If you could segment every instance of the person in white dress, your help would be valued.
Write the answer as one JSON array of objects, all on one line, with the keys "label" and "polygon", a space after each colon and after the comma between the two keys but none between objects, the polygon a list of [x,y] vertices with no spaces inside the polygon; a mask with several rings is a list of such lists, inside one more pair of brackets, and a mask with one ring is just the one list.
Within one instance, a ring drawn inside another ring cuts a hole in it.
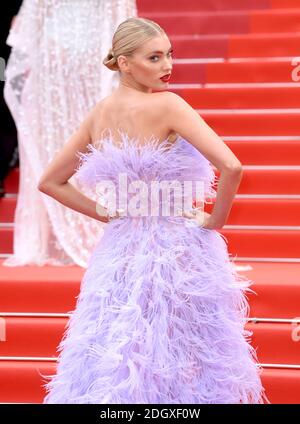
[{"label": "person in white dress", "polygon": [[[12,48],[5,72],[4,97],[16,124],[18,135],[20,170],[19,190],[14,220],[14,235],[13,254],[2,263],[6,266],[39,265],[78,265],[86,268],[90,253],[103,232],[104,223],[99,223],[92,219],[69,209],[37,190],[37,183],[45,168],[74,132],[89,110],[100,100],[108,95],[118,86],[119,74],[110,72],[103,64],[110,46],[112,35],[119,24],[127,18],[137,16],[136,0],[24,0],[11,28],[7,41]],[[72,182],[80,187],[80,182],[74,178]]]}]

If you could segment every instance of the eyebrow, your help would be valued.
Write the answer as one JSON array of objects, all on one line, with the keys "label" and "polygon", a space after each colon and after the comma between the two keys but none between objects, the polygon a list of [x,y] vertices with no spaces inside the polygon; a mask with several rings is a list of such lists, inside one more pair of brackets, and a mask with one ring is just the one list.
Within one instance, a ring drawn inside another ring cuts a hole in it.
[{"label": "eyebrow", "polygon": [[[156,53],[165,53],[163,51],[155,50],[157,51],[153,51],[147,54]],[[172,50],[174,48],[171,46],[168,51]]]}]

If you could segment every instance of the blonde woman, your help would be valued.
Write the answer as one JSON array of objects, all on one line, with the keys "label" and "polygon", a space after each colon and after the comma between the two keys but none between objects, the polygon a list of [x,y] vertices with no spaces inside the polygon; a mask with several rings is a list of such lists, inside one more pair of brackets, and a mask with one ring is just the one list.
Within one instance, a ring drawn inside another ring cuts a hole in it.
[{"label": "blonde woman", "polygon": [[[46,167],[76,129],[86,114],[93,106],[117,87],[120,75],[111,72],[101,64],[111,43],[111,38],[118,24],[128,17],[137,15],[135,0],[24,0],[12,26],[7,42],[12,48],[6,70],[5,99],[17,126],[20,163],[20,175],[19,190],[15,215],[13,255],[5,261],[3,265],[12,266],[35,264],[69,265],[75,264],[86,267],[88,258],[96,242],[103,232],[105,224],[95,223],[90,217],[78,214],[50,198],[37,190],[38,180]],[[79,184],[74,179],[73,184],[80,188]]]},{"label": "blonde woman", "polygon": [[[218,231],[225,223],[242,174],[240,161],[208,125],[183,99],[167,90],[172,68],[172,46],[166,33],[156,22],[140,18],[129,18],[119,25],[113,37],[110,51],[103,63],[109,69],[120,73],[120,83],[115,91],[97,104],[88,114],[80,126],[42,175],[39,185],[41,191],[67,207],[92,218],[98,223],[107,223],[103,236],[93,252],[82,281],[80,295],[60,345],[57,371],[44,386],[48,391],[43,403],[257,403],[268,402],[262,386],[256,352],[246,338],[250,333],[244,330],[248,309],[245,295],[251,282],[236,274],[229,260],[226,243]],[[183,203],[190,207],[198,182],[205,201],[213,194],[217,195],[213,211],[210,215],[199,208],[178,207]],[[100,195],[96,202],[76,189],[69,180],[75,173],[82,183]],[[165,182],[176,187],[172,196],[157,196],[156,186]],[[217,193],[213,190],[214,174],[210,161],[221,171]]]}]

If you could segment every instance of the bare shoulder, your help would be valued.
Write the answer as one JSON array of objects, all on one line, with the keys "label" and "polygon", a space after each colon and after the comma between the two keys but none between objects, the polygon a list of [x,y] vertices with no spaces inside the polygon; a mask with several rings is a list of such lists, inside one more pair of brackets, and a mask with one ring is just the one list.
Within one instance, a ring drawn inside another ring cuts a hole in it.
[{"label": "bare shoulder", "polygon": [[83,125],[87,127],[91,133],[92,133],[95,126],[97,122],[98,122],[102,112],[108,100],[108,98],[106,97],[99,101],[87,112],[83,121]]},{"label": "bare shoulder", "polygon": [[184,101],[181,97],[176,94],[171,92],[172,91],[163,91],[155,93],[154,93],[150,102],[149,103],[149,109],[153,111],[153,113],[160,116],[165,116],[163,117],[167,118],[167,115],[175,109],[178,109],[178,106],[182,100],[184,103]]},{"label": "bare shoulder", "polygon": [[185,104],[185,105],[189,106],[189,105],[182,97],[175,93],[170,91],[166,91],[159,93],[162,99],[166,104],[168,106],[174,107]]},{"label": "bare shoulder", "polygon": [[90,116],[91,118],[96,117],[99,115],[105,106],[109,101],[109,97],[111,96],[108,96],[98,101],[90,110],[87,116]]},{"label": "bare shoulder", "polygon": [[154,94],[158,94],[157,99],[156,97],[157,106],[152,109],[156,111],[157,116],[164,117],[163,121],[166,128],[170,133],[180,134],[182,130],[182,124],[184,124],[184,121],[189,122],[193,119],[201,119],[197,112],[185,101],[182,97],[175,93],[170,91],[159,92]]},{"label": "bare shoulder", "polygon": [[163,91],[165,92],[155,93],[155,95],[159,94],[158,95],[156,99],[158,104],[159,102],[158,108],[160,108],[160,111],[166,114],[166,118],[170,113],[179,112],[184,110],[186,111],[190,110],[189,111],[193,110],[193,109],[182,97],[175,93],[170,91]]}]

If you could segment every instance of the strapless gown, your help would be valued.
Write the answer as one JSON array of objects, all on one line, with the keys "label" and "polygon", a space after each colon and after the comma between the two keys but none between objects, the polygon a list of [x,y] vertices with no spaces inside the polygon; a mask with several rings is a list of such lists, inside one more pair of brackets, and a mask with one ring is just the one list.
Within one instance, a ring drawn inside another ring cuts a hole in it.
[{"label": "strapless gown", "polygon": [[[249,287],[253,282],[236,272],[228,252],[226,238],[218,231],[196,226],[191,218],[162,212],[166,199],[162,196],[158,200],[159,214],[128,214],[109,221],[101,238],[92,253],[82,281],[75,310],[71,314],[60,344],[56,374],[46,377],[44,403],[160,403],[228,404],[237,403],[269,403],[261,379],[262,368],[258,362],[256,351],[250,343],[252,333],[244,328],[250,311],[247,294],[254,291]],[[145,201],[150,198],[150,183],[154,181],[192,181],[194,185],[192,191],[195,196],[195,181],[201,181],[206,204],[216,192],[214,188],[216,178],[210,162],[186,140],[179,136],[173,144],[166,140],[158,144],[154,138],[149,138],[142,146],[122,132],[122,143],[117,145],[109,135],[101,141],[101,148],[90,144],[87,153],[79,153],[81,159],[76,174],[82,183],[96,191],[104,181],[110,181],[118,190],[125,177],[128,185],[127,202],[132,212],[136,194],[135,181],[140,181]],[[185,190],[169,198],[172,210],[177,198],[186,199]],[[107,191],[102,191],[101,201],[108,205]],[[117,189],[117,200],[123,196]]]}]

